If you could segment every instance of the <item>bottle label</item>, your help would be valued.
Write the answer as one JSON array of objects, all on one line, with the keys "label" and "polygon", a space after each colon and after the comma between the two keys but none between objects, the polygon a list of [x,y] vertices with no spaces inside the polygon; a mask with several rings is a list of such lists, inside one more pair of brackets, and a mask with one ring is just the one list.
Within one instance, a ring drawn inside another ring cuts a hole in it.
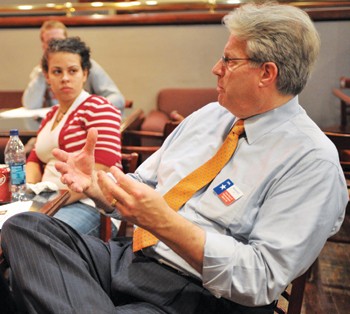
[{"label": "bottle label", "polygon": [[25,184],[26,180],[25,169],[25,164],[11,164],[10,167],[11,184],[14,185],[20,185]]}]

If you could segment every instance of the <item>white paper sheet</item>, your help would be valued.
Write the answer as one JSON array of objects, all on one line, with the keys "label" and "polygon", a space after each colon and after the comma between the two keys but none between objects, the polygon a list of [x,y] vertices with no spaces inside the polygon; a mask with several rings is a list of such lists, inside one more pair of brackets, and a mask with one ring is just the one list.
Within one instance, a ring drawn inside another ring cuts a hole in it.
[{"label": "white paper sheet", "polygon": [[25,201],[21,202],[15,202],[0,206],[0,231],[2,228],[2,226],[5,221],[9,218],[16,214],[28,211],[32,205],[33,201]]},{"label": "white paper sheet", "polygon": [[19,108],[13,109],[4,111],[0,113],[0,117],[6,118],[31,117],[39,117],[43,118],[45,117],[47,113],[51,108],[30,109],[28,109],[21,107]]},{"label": "white paper sheet", "polygon": [[26,183],[27,192],[32,192],[37,195],[43,192],[51,192],[58,191],[58,185],[53,182],[46,181],[42,181],[35,184]]}]

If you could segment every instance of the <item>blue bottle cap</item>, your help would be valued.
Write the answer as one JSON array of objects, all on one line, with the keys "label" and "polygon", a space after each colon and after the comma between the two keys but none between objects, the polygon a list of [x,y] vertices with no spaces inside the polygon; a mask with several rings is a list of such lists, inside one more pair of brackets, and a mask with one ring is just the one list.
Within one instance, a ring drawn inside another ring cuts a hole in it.
[{"label": "blue bottle cap", "polygon": [[11,129],[10,132],[10,136],[16,136],[17,135],[18,137],[19,131],[18,133],[18,129]]}]

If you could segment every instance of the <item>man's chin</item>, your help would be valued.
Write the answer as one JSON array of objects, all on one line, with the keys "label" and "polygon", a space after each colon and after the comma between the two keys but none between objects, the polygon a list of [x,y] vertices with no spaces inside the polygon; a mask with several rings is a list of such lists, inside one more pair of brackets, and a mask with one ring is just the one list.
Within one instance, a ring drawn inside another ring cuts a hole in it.
[{"label": "man's chin", "polygon": [[217,100],[220,105],[227,109],[228,109],[227,102],[225,98],[223,97],[224,96],[219,94],[218,96],[218,100]]}]

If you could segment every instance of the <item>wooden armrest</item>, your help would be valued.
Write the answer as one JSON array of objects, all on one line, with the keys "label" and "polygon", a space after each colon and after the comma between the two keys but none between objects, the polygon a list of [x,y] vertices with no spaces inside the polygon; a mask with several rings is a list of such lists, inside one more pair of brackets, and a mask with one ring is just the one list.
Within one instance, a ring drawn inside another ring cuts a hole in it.
[{"label": "wooden armrest", "polygon": [[340,80],[340,87],[343,88],[350,88],[350,78],[348,77],[341,77]]},{"label": "wooden armrest", "polygon": [[163,133],[159,132],[150,131],[136,130],[125,130],[123,135],[135,137],[139,137],[156,138],[163,139],[164,135]]},{"label": "wooden armrest", "polygon": [[160,147],[158,146],[123,146],[122,149],[124,153],[130,153],[134,152],[140,154],[148,154],[150,155],[157,151]]},{"label": "wooden armrest", "polygon": [[42,207],[41,212],[46,214],[50,216],[52,216],[66,203],[70,196],[70,194],[68,190],[59,190],[58,192],[59,196],[54,199],[53,201],[49,201]]},{"label": "wooden armrest", "polygon": [[132,108],[133,104],[133,101],[131,100],[127,100],[126,98],[125,103],[125,108]]},{"label": "wooden armrest", "polygon": [[[103,225],[103,228],[101,228],[100,237],[103,241],[107,242],[108,241],[112,238],[112,224],[111,217],[107,216],[102,212],[104,211],[100,211],[100,222],[102,227]],[[126,221],[122,220],[119,226],[116,236],[119,237],[132,237],[133,233],[133,225],[130,223]]]},{"label": "wooden armrest", "polygon": [[333,90],[333,94],[337,97],[342,101],[346,103],[350,104],[350,96],[349,96],[343,92],[339,89],[338,88],[334,88]]}]

